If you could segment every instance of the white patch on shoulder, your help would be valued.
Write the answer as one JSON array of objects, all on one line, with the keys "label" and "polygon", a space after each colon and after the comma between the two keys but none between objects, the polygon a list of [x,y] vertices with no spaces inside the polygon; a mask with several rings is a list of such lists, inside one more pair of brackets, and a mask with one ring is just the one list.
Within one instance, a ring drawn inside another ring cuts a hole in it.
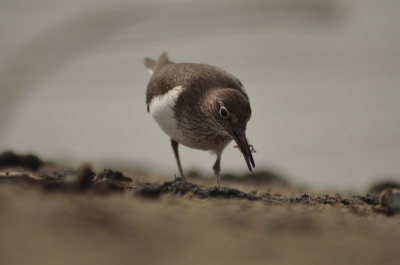
[{"label": "white patch on shoulder", "polygon": [[153,98],[149,105],[150,112],[162,130],[169,136],[176,141],[182,143],[184,140],[184,138],[181,130],[178,128],[176,120],[174,118],[174,112],[173,108],[175,105],[179,95],[183,90],[182,86],[177,86],[172,89],[163,95],[157,96]]},{"label": "white patch on shoulder", "polygon": [[245,93],[246,91],[246,90],[244,86],[240,87],[242,88]]},{"label": "white patch on shoulder", "polygon": [[153,70],[151,69],[147,69],[151,76],[152,74],[153,76]]}]

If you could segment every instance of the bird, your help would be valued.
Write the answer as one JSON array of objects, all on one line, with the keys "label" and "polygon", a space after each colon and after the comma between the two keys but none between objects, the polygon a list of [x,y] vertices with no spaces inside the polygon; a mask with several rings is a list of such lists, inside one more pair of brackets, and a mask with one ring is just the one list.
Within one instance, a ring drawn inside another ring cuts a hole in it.
[{"label": "bird", "polygon": [[253,146],[249,144],[246,134],[246,128],[252,114],[249,98],[242,83],[234,76],[217,67],[205,64],[191,63],[175,63],[169,60],[169,55],[165,51],[157,61],[147,57],[144,60],[144,64],[151,76],[146,91],[146,100],[147,108],[164,133],[169,136],[181,179],[186,181],[182,168],[178,148],[179,144],[190,148],[208,151],[216,155],[216,160],[213,166],[213,170],[217,181],[217,187],[220,188],[221,157],[224,150],[233,139],[236,143],[238,148],[243,155],[250,173],[256,166],[252,155],[255,151]]}]

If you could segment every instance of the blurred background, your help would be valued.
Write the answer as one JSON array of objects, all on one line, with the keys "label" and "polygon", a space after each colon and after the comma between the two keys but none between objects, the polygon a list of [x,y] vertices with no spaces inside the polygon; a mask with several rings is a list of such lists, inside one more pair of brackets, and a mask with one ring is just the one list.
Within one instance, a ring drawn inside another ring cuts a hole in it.
[{"label": "blurred background", "polygon": [[[382,178],[397,178],[400,173],[400,1],[391,0],[318,0],[174,1],[36,0],[2,0],[0,6],[0,151],[9,150],[23,153],[32,152],[44,159],[75,165],[85,161],[93,163],[95,167],[138,168],[171,177],[178,172],[168,137],[160,129],[146,109],[145,94],[149,76],[142,59],[147,56],[156,58],[166,50],[172,61],[204,63],[220,67],[239,78],[245,86],[252,103],[253,114],[248,126],[247,136],[257,151],[255,157],[256,169],[277,170],[289,176],[294,183],[317,188],[364,189],[373,181]],[[195,168],[204,174],[212,175],[212,168],[215,158],[208,153],[181,147],[181,155],[184,171]],[[231,143],[226,149],[222,158],[222,172],[246,172],[247,168],[243,158]]]}]

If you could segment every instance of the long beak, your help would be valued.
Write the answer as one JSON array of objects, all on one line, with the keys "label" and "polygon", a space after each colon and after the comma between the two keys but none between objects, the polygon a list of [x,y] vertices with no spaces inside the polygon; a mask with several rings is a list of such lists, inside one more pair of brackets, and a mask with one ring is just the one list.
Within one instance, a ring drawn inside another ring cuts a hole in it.
[{"label": "long beak", "polygon": [[250,171],[252,171],[252,167],[255,167],[255,165],[250,148],[248,144],[246,136],[245,131],[233,131],[233,137],[235,141],[239,147],[240,151],[242,152],[248,167]]}]

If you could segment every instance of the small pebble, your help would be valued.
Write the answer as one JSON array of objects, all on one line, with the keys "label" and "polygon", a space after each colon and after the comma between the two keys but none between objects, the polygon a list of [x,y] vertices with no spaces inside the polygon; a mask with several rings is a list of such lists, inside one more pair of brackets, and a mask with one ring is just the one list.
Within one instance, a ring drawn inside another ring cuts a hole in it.
[{"label": "small pebble", "polygon": [[382,208],[386,210],[388,214],[393,214],[399,212],[400,212],[400,189],[395,189],[391,188],[386,190],[381,193],[380,198],[380,204]]}]

